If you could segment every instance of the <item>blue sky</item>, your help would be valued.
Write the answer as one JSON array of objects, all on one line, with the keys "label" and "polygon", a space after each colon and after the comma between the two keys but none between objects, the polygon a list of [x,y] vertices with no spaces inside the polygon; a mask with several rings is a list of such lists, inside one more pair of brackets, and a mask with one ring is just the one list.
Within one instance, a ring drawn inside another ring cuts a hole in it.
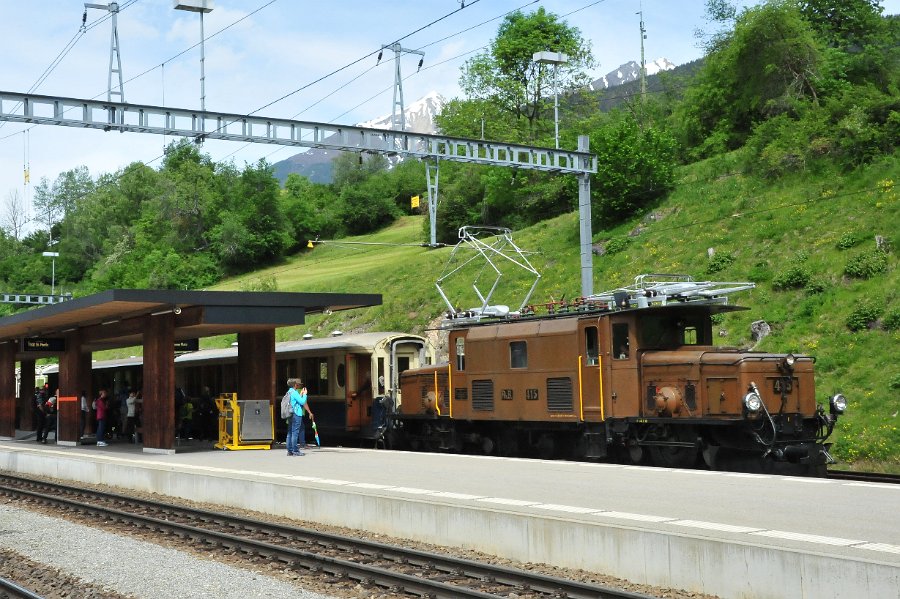
[{"label": "blue sky", "polygon": [[[504,14],[517,8],[529,13],[541,6],[578,27],[591,44],[599,65],[594,74],[599,76],[641,55],[638,11],[642,10],[646,30],[645,55],[648,61],[662,56],[679,65],[702,56],[693,31],[706,27],[703,0],[467,0],[461,11],[459,0],[398,0],[379,2],[356,0],[213,0],[214,10],[204,18],[205,38],[206,109],[215,111],[250,113],[286,96],[257,114],[311,121],[355,123],[391,113],[394,66],[387,53],[378,68],[374,56],[315,84],[318,79],[401,38],[404,47],[424,50],[423,70],[415,75],[417,57],[407,56],[401,61],[406,104],[434,90],[449,98],[458,95],[459,66],[490,43]],[[200,107],[200,48],[184,51],[200,41],[200,16],[174,10],[172,0],[121,0],[118,26],[126,102],[193,108]],[[126,134],[46,126],[27,129],[23,125],[7,123],[0,127],[0,213],[11,192],[30,201],[34,186],[43,176],[53,181],[60,172],[85,164],[94,177],[140,160],[158,166],[165,138],[144,134]],[[30,0],[5,9],[0,25],[0,48],[5,61],[0,73],[0,91],[28,92],[78,32],[85,4],[72,0]],[[92,26],[106,13],[90,8],[85,33],[33,93],[81,98],[106,98],[111,29],[109,21]],[[210,141],[204,147],[214,160],[233,160],[238,167],[263,157],[275,163],[298,150]],[[886,13],[900,13],[900,0],[883,1]],[[23,184],[23,168],[28,163],[32,185]],[[408,35],[440,18],[437,23]]]}]

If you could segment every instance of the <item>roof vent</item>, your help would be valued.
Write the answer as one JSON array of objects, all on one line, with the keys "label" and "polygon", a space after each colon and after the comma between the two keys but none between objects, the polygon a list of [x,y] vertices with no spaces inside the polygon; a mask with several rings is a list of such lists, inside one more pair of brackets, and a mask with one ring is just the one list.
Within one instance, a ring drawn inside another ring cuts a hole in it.
[{"label": "roof vent", "polygon": [[313,336],[311,333],[307,333],[302,336],[303,341],[304,340],[309,340],[313,338]]},{"label": "roof vent", "polygon": [[334,330],[333,332],[332,330],[331,336],[334,337],[342,336],[343,334],[343,332],[339,330]]}]

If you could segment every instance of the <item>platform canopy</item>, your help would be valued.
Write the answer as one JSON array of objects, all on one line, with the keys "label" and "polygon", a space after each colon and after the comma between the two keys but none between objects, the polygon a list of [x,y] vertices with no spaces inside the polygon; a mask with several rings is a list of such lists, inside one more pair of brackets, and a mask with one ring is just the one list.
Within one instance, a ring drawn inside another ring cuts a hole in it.
[{"label": "platform canopy", "polygon": [[[285,326],[304,324],[306,315],[381,305],[382,297],[378,294],[206,291],[142,290],[115,289],[84,297],[0,318],[0,343],[17,342],[16,359],[23,359],[22,344],[27,339],[57,339],[78,329],[84,352],[141,345],[147,316],[173,313],[175,320],[175,340],[179,341],[226,334],[257,332]],[[26,354],[29,359],[57,355],[58,351],[48,351],[45,356],[33,349]]]}]

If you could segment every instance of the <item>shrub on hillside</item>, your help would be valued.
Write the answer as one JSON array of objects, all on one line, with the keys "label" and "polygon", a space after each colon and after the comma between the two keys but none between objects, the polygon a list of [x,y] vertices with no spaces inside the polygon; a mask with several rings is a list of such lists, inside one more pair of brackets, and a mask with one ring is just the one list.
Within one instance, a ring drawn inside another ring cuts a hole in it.
[{"label": "shrub on hillside", "polygon": [[867,279],[886,271],[887,267],[887,255],[883,250],[876,249],[871,251],[861,253],[851,257],[848,261],[844,271],[850,277]]},{"label": "shrub on hillside", "polygon": [[847,250],[857,245],[863,241],[864,237],[858,233],[850,232],[846,232],[841,235],[835,247],[841,250]]},{"label": "shrub on hillside", "polygon": [[779,290],[795,289],[804,287],[810,282],[811,274],[808,268],[802,264],[793,264],[784,271],[775,276],[772,283],[774,289]]},{"label": "shrub on hillside", "polygon": [[821,277],[812,277],[808,282],[804,288],[805,295],[814,295],[824,293],[830,285],[830,281]]},{"label": "shrub on hillside", "polygon": [[895,331],[900,329],[900,308],[895,308],[887,312],[882,322],[882,327],[888,331]]},{"label": "shrub on hillside", "polygon": [[615,237],[607,241],[604,246],[604,250],[607,255],[610,255],[618,253],[624,250],[627,246],[629,242],[629,238],[625,237]]},{"label": "shrub on hillside", "polygon": [[870,300],[862,300],[856,307],[849,316],[846,322],[847,327],[852,331],[860,331],[869,328],[879,317],[883,311],[883,307]]},{"label": "shrub on hillside", "polygon": [[706,270],[707,274],[713,274],[723,270],[735,262],[735,257],[729,253],[721,252],[723,253],[716,253],[709,259]]}]

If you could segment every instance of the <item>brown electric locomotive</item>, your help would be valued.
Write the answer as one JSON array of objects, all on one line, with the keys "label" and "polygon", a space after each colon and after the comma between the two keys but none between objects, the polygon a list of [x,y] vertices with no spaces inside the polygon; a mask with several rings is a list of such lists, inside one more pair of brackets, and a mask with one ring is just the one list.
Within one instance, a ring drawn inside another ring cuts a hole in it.
[{"label": "brown electric locomotive", "polygon": [[821,475],[830,459],[826,442],[847,403],[841,394],[830,398],[830,410],[816,403],[812,356],[757,352],[713,346],[713,316],[742,308],[727,304],[728,293],[754,287],[749,283],[697,282],[686,276],[642,275],[632,286],[566,304],[548,304],[542,314],[531,306],[509,314],[503,308],[449,313],[443,326],[449,330],[449,363],[410,370],[401,374],[402,403],[396,410],[392,438],[396,444],[416,449],[597,460],[611,459],[669,467],[688,467],[705,464],[711,468]]}]

